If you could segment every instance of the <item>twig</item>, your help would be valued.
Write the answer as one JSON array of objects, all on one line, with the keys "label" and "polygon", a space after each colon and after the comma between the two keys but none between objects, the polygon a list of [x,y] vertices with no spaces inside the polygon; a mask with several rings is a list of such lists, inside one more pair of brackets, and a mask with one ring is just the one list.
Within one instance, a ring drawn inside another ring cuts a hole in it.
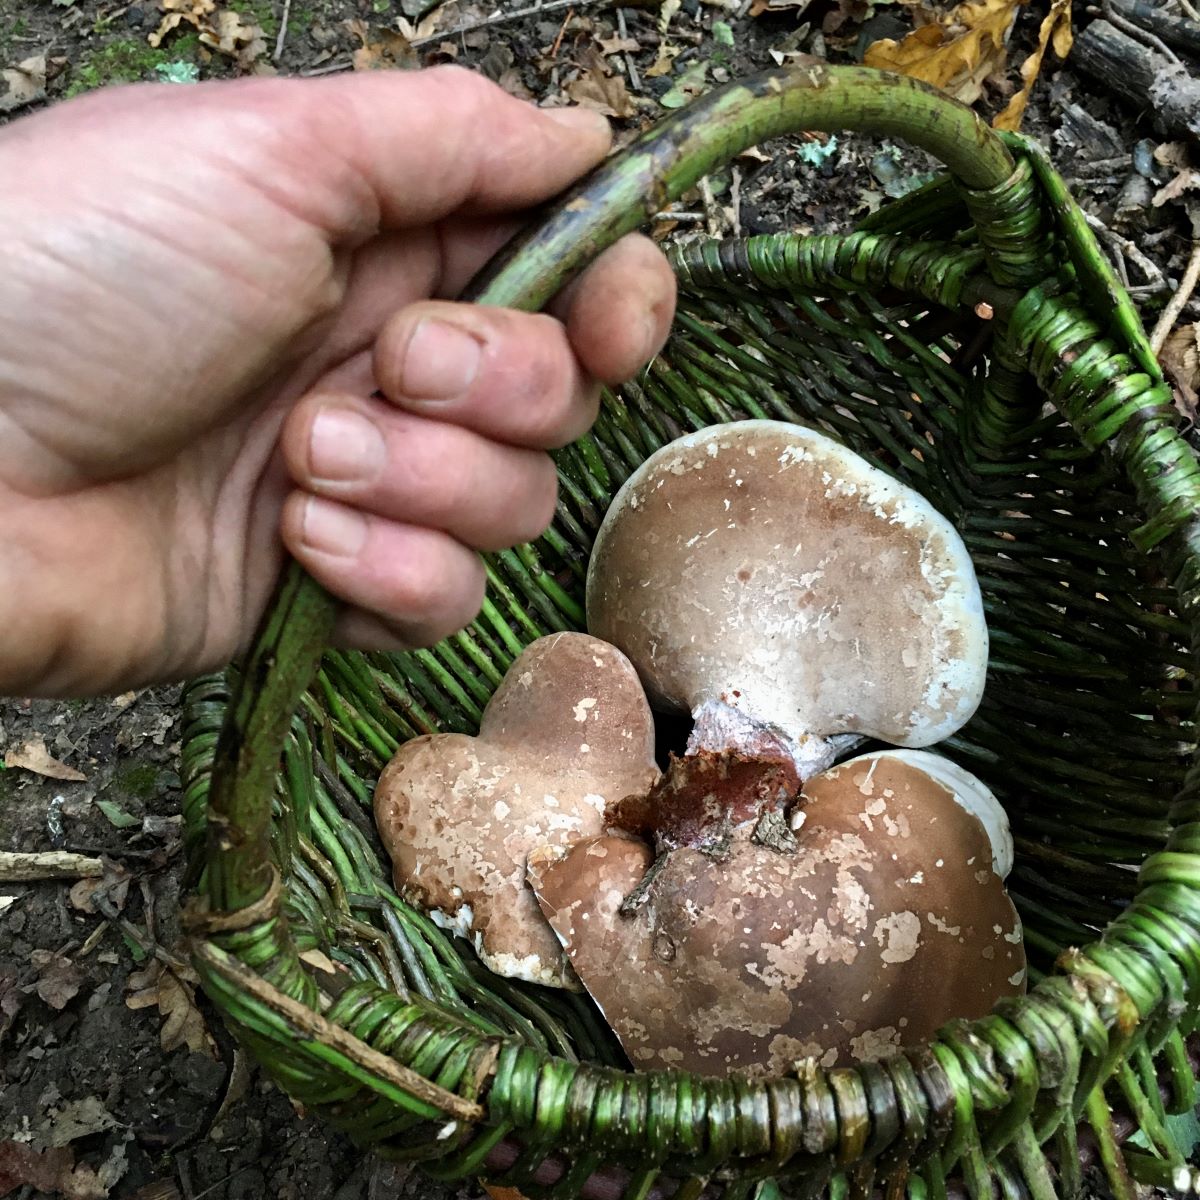
[{"label": "twig", "polygon": [[100,859],[63,851],[22,853],[14,852],[0,852],[0,884],[53,879],[94,878],[103,876],[104,866]]},{"label": "twig", "polygon": [[1158,51],[1175,64],[1179,64],[1181,60],[1167,44],[1155,34],[1127,19],[1115,11],[1111,0],[1102,0],[1101,8],[1104,15],[1111,24],[1132,38]]},{"label": "twig", "polygon": [[91,899],[93,906],[104,918],[135,942],[143,952],[154,957],[177,974],[187,977],[191,969],[188,964],[172,954],[119,913],[106,897],[98,891]]},{"label": "twig", "polygon": [[550,58],[556,60],[566,31],[567,25],[574,13],[574,9],[572,6],[568,11],[561,24],[552,46]]},{"label": "twig", "polygon": [[1150,344],[1156,355],[1160,352],[1175,324],[1191,297],[1200,279],[1200,237],[1193,240],[1193,249],[1179,286],[1159,318],[1150,337]]},{"label": "twig", "polygon": [[291,4],[291,0],[284,0],[283,10],[279,29],[273,54],[273,61],[278,63],[282,55],[288,28]]},{"label": "twig", "polygon": [[450,40],[477,30],[523,19],[527,17],[558,11],[572,7],[583,7],[599,3],[606,3],[608,0],[549,0],[549,2],[535,4],[515,11],[499,13],[487,18],[466,23],[449,30],[413,40],[410,45],[414,48],[437,41]]},{"label": "twig", "polygon": [[1135,263],[1147,278],[1156,285],[1166,285],[1160,268],[1131,240],[1120,236],[1093,215],[1085,211],[1084,215],[1087,224],[1112,246]]},{"label": "twig", "polygon": [[740,207],[741,199],[741,171],[734,165],[731,169],[731,205],[733,217],[733,224],[732,233],[734,237],[741,237]]},{"label": "twig", "polygon": [[[641,91],[640,77],[631,53],[627,48],[624,52],[624,58],[630,83],[636,93]],[[628,37],[626,22],[625,11],[623,7],[618,7],[617,14],[619,35],[624,42]]]},{"label": "twig", "polygon": [[353,65],[353,60],[343,60],[345,61],[331,63],[317,67],[305,69],[298,73],[303,77],[315,77],[327,75],[352,69]]},{"label": "twig", "polygon": [[1177,0],[1179,6],[1187,17],[1192,20],[1200,23],[1200,11],[1188,0]]}]

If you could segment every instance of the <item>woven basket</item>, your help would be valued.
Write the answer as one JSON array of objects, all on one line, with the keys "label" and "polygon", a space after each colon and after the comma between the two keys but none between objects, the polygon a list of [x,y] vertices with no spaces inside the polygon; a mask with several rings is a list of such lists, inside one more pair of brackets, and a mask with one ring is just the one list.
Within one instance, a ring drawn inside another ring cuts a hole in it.
[{"label": "woven basket", "polygon": [[[477,282],[472,298],[536,309],[598,251],[746,146],[788,130],[854,128],[906,139],[940,157],[950,175],[881,211],[850,236],[770,236],[690,246],[674,255],[683,294],[672,342],[635,384],[607,397],[593,433],[557,455],[562,493],[555,527],[535,544],[488,556],[489,599],[473,626],[432,649],[397,655],[325,652],[333,605],[292,566],[249,657],[224,677],[190,687],[185,748],[187,818],[197,899],[189,914],[203,986],[236,1035],[294,1099],[385,1156],[418,1160],[433,1177],[481,1176],[535,1198],[618,1200],[835,1196],[1074,1196],[1092,1162],[1125,1200],[1140,1182],[1191,1188],[1186,1120],[1196,1101],[1196,1058],[1189,1050],[1200,1004],[1200,780],[1195,763],[1192,646],[1200,635],[1200,475],[1136,316],[1060,180],[1034,143],[993,133],[967,110],[921,85],[861,69],[774,71],[716,92],[650,132],[587,181]],[[369,818],[372,781],[401,742],[421,732],[474,731],[485,703],[520,648],[546,632],[583,627],[583,582],[591,539],[615,489],[649,453],[687,430],[746,417],[776,417],[822,429],[932,499],[965,537],[984,592],[993,650],[986,696],[976,719],[944,748],[992,786],[1011,814],[1019,856],[1009,886],[1025,921],[1032,989],[980,1021],[951,1023],[932,1044],[879,1063],[829,1071],[803,1063],[789,1077],[757,1082],[632,1073],[588,1000],[499,979],[395,894]]]}]

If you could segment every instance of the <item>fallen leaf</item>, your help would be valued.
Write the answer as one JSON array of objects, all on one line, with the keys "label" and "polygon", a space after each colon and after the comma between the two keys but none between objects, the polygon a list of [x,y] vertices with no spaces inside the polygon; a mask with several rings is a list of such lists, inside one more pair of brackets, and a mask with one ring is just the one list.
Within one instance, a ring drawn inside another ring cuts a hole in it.
[{"label": "fallen leaf", "polygon": [[991,76],[1002,72],[1006,62],[1006,41],[1020,7],[1027,0],[981,0],[960,4],[940,19],[917,27],[902,40],[883,39],[872,44],[866,51],[864,63],[870,67],[896,72],[931,83],[968,105],[975,102],[982,93],[983,84]]},{"label": "fallen leaf", "polygon": [[0,100],[0,112],[11,111],[45,98],[47,70],[46,56],[44,54],[25,59],[15,67],[6,69],[0,72],[7,86],[7,92]]},{"label": "fallen leaf", "polygon": [[1191,423],[1195,424],[1200,406],[1200,323],[1186,323],[1171,331],[1158,355],[1158,360],[1173,387],[1176,409]]},{"label": "fallen leaf", "polygon": [[659,34],[665,35],[672,19],[682,6],[683,0],[662,0],[659,12],[658,23]]},{"label": "fallen leaf", "polygon": [[267,49],[264,33],[260,26],[251,21],[246,21],[241,14],[230,9],[223,9],[213,14],[210,24],[199,33],[201,43],[234,60],[242,70],[248,70]]},{"label": "fallen leaf", "polygon": [[207,29],[210,15],[214,12],[216,7],[215,0],[159,0],[159,8],[165,14],[156,30],[148,36],[147,41],[151,47],[158,48],[166,36],[184,23],[189,24],[198,30]]},{"label": "fallen leaf", "polygon": [[610,117],[627,118],[635,115],[636,109],[627,91],[623,77],[609,74],[599,65],[587,70],[564,88],[570,99],[580,106],[592,109]]},{"label": "fallen leaf", "polygon": [[1160,207],[1169,201],[1177,199],[1185,193],[1200,185],[1200,173],[1191,164],[1191,158],[1188,146],[1181,142],[1170,142],[1160,145],[1154,152],[1154,160],[1176,172],[1171,180],[1156,193],[1152,200],[1153,207]]},{"label": "fallen leaf", "polygon": [[393,69],[407,65],[415,65],[416,57],[409,40],[404,34],[389,30],[380,30],[376,36],[362,19],[354,18],[344,22],[342,26],[360,41],[360,48],[354,52],[352,59],[354,71]]},{"label": "fallen leaf", "polygon": [[1039,73],[1047,48],[1052,45],[1056,55],[1060,60],[1065,59],[1073,44],[1071,0],[1052,0],[1050,11],[1042,21],[1039,32],[1037,45],[1021,66],[1022,87],[1010,100],[1008,104],[993,122],[995,128],[1014,132],[1019,130],[1028,100]]},{"label": "fallen leaf", "polygon": [[127,1007],[135,1010],[156,1005],[164,1020],[160,1033],[160,1045],[165,1053],[185,1045],[192,1051],[206,1053],[215,1060],[218,1056],[215,1043],[195,1002],[195,982],[193,978],[181,979],[179,974],[163,965],[158,959],[152,959],[146,968],[130,974],[128,982],[129,992],[125,1001]]},{"label": "fallen leaf", "polygon": [[749,12],[752,17],[758,17],[766,13],[773,13],[788,10],[797,10],[794,16],[799,17],[809,6],[812,0],[753,0]]},{"label": "fallen leaf", "polygon": [[86,775],[52,757],[47,750],[44,739],[38,734],[16,747],[10,748],[5,752],[4,763],[5,767],[23,769],[45,777],[66,781],[81,782],[86,780]]},{"label": "fallen leaf", "polygon": [[41,1152],[15,1141],[0,1141],[0,1197],[24,1187],[30,1187],[38,1191],[52,1193],[66,1200],[106,1200],[109,1193],[91,1169],[85,1165],[75,1166],[73,1153],[67,1148],[54,1148]]},{"label": "fallen leaf", "polygon": [[114,828],[120,829],[129,828],[140,824],[140,819],[131,815],[113,801],[102,799],[96,799],[93,804],[105,817]]},{"label": "fallen leaf", "polygon": [[334,974],[345,968],[340,968],[319,949],[313,948],[303,952],[299,956],[300,960],[328,974]]},{"label": "fallen leaf", "polygon": [[115,1128],[119,1123],[98,1096],[92,1095],[63,1104],[60,1108],[51,1108],[35,1131],[33,1144],[39,1148],[50,1148],[65,1147],[75,1140]]},{"label": "fallen leaf", "polygon": [[655,62],[643,73],[648,77],[658,77],[670,74],[675,60],[681,52],[682,47],[670,44],[664,39],[660,42]]},{"label": "fallen leaf", "polygon": [[31,952],[30,960],[40,973],[34,988],[38,996],[48,1005],[57,1011],[61,1011],[79,993],[85,978],[84,973],[70,960],[51,951],[39,949]]},{"label": "fallen leaf", "polygon": [[639,43],[635,38],[616,35],[610,39],[597,38],[597,43],[602,54],[608,56],[628,52],[637,52],[641,48]]},{"label": "fallen leaf", "polygon": [[104,863],[104,871],[101,877],[81,878],[70,888],[69,897],[72,906],[81,911],[92,914],[96,911],[95,898],[98,893],[108,900],[115,909],[119,911],[124,907],[130,886],[130,876],[120,865],[104,859]]}]

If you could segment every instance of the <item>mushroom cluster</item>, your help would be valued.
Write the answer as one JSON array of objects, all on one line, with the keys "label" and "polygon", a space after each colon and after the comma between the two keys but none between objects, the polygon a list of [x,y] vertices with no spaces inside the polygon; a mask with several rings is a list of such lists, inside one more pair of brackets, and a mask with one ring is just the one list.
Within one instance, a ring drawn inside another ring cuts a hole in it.
[{"label": "mushroom cluster", "polygon": [[[981,700],[989,650],[981,598],[967,551],[955,531],[925,500],[822,434],[779,422],[747,421],[688,434],[647,459],[616,496],[596,539],[587,581],[588,634],[559,634],[536,642],[516,661],[486,711],[478,738],[438,734],[405,744],[378,782],[376,814],[401,892],[472,943],[495,972],[553,986],[586,988],[638,1068],[677,1067],[708,1075],[778,1073],[810,1055],[825,1064],[870,1060],[926,1039],[950,1018],[978,1016],[1025,985],[1021,922],[1004,888],[1013,850],[1004,811],[984,785],[946,758],[923,751],[964,725]],[[651,706],[692,716],[689,746],[658,774]],[[836,762],[869,738],[900,747]]]}]

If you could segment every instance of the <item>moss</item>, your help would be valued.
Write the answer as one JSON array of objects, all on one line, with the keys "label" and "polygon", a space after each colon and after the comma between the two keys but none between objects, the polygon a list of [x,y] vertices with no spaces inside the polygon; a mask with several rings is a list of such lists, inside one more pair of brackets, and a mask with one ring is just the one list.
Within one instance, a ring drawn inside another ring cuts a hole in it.
[{"label": "moss", "polygon": [[279,28],[279,20],[273,4],[268,0],[227,0],[227,7],[245,18],[251,20],[261,28],[265,36],[269,38],[276,36]]},{"label": "moss", "polygon": [[109,84],[135,82],[152,77],[155,67],[171,59],[165,50],[152,48],[141,38],[125,37],[110,41],[86,54],[73,68],[71,81],[64,95],[68,97]]},{"label": "moss", "polygon": [[144,763],[130,766],[117,774],[114,780],[115,789],[126,795],[146,800],[153,798],[163,790],[159,767]]}]

